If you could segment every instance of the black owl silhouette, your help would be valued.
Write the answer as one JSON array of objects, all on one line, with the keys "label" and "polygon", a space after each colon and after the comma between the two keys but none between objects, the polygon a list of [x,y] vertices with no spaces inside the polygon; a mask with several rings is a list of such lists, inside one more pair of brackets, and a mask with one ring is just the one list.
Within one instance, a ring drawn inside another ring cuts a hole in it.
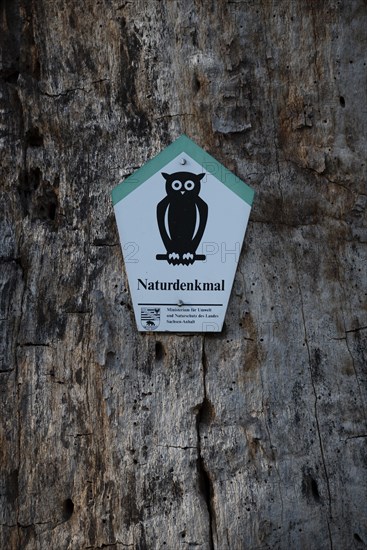
[{"label": "black owl silhouette", "polygon": [[196,260],[205,260],[205,255],[196,255],[197,248],[201,240],[206,226],[208,213],[208,206],[199,195],[201,187],[201,181],[206,173],[196,174],[189,172],[176,172],[171,174],[161,173],[166,181],[166,190],[167,196],[157,204],[157,218],[160,235],[168,254],[160,254],[156,255],[157,260],[165,260],[174,265],[191,265]]}]

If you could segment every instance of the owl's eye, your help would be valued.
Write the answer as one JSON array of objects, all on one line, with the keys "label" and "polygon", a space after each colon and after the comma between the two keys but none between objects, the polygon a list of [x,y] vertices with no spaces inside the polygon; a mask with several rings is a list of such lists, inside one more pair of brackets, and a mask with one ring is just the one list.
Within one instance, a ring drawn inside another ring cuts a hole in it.
[{"label": "owl's eye", "polygon": [[187,191],[191,191],[194,187],[195,185],[193,181],[189,180],[185,182],[184,186]]},{"label": "owl's eye", "polygon": [[181,189],[182,187],[182,183],[178,180],[174,180],[171,185],[172,185],[172,188],[177,191]]}]

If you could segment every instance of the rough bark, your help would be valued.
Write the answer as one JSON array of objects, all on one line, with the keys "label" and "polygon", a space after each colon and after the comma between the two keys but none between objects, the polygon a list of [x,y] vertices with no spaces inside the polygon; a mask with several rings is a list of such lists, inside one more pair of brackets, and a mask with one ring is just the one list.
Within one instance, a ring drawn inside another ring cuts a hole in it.
[{"label": "rough bark", "polygon": [[[160,1],[1,0],[1,32],[1,260],[0,283],[1,369],[0,491],[1,549],[44,549],[115,548],[156,549],[199,548],[208,549],[305,548],[341,550],[366,547],[366,357],[367,353],[366,90],[367,7],[364,0]],[[223,333],[216,335],[139,334],[136,330],[110,197],[110,189],[184,132],[257,190]]]}]

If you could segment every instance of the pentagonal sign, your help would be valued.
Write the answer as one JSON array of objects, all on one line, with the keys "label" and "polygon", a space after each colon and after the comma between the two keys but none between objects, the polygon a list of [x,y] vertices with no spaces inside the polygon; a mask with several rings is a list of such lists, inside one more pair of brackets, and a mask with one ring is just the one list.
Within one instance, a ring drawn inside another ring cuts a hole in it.
[{"label": "pentagonal sign", "polygon": [[183,135],[115,188],[112,193],[114,207],[137,325],[140,331],[193,332],[221,332],[254,195],[253,190],[187,137]]}]

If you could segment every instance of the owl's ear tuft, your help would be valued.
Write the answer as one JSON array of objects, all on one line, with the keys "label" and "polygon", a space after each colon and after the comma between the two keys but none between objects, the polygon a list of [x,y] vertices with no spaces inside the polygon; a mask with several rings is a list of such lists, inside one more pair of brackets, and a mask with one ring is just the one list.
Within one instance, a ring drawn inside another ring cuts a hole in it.
[{"label": "owl's ear tuft", "polygon": [[161,173],[161,175],[166,179],[164,180],[168,180],[170,175],[166,173]]},{"label": "owl's ear tuft", "polygon": [[198,174],[197,176],[199,179],[199,181],[203,179],[206,174],[204,173],[200,173],[202,174]]}]

